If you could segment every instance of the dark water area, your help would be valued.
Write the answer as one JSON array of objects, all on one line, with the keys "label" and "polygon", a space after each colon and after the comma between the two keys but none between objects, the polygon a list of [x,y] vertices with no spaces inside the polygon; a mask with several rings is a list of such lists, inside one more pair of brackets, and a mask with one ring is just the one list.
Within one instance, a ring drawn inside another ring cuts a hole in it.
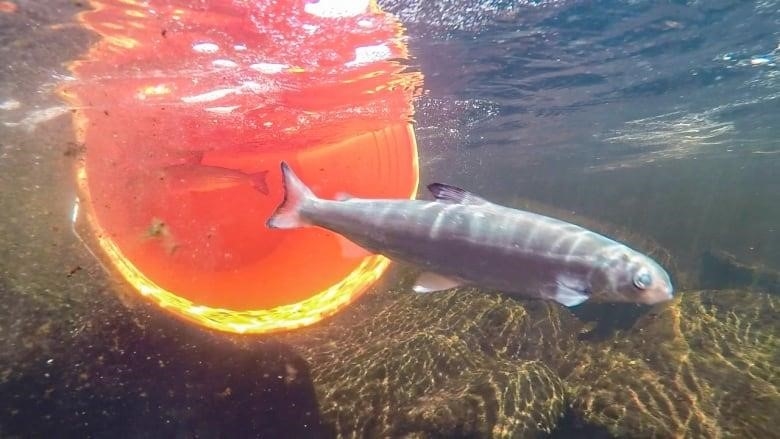
[{"label": "dark water area", "polygon": [[18,12],[0,14],[0,93],[0,323],[0,437],[588,437],[778,437],[771,420],[780,409],[778,296],[780,289],[780,3],[774,1],[654,2],[650,1],[385,1],[379,3],[406,23],[413,66],[425,74],[425,92],[415,104],[422,182],[454,183],[494,201],[561,217],[618,238],[660,258],[670,269],[680,299],[665,307],[587,304],[570,311],[553,304],[519,301],[472,289],[422,297],[411,294],[408,271],[397,268],[357,304],[323,323],[287,335],[240,337],[206,331],[176,320],[140,299],[110,275],[71,231],[74,137],[68,113],[52,91],[67,74],[63,63],[79,57],[96,37],[74,25],[73,15],[87,6],[80,2],[18,2]]}]

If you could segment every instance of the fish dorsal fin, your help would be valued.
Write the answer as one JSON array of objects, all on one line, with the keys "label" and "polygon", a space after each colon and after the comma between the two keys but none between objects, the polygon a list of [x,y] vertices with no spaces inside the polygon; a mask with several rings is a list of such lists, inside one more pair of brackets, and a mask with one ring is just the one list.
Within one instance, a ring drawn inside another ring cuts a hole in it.
[{"label": "fish dorsal fin", "polygon": [[428,185],[428,188],[435,198],[439,201],[456,204],[468,204],[472,205],[489,204],[489,201],[458,187],[441,183],[433,183]]}]

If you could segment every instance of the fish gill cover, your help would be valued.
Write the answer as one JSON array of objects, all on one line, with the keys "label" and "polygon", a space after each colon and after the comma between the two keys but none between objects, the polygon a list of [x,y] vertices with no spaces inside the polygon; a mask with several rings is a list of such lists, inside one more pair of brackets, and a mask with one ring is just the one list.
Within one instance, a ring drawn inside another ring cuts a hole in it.
[{"label": "fish gill cover", "polygon": [[384,271],[389,263],[384,257],[342,258],[334,235],[317,229],[270,234],[263,225],[282,197],[279,160],[291,161],[324,197],[345,191],[361,196],[407,198],[416,194],[418,175],[416,145],[410,123],[413,111],[411,100],[419,89],[422,76],[401,62],[408,57],[400,22],[369,1],[307,3],[303,1],[258,2],[222,1],[207,2],[119,0],[89,3],[95,9],[79,14],[79,23],[100,35],[84,58],[70,64],[75,79],[62,85],[61,94],[73,107],[75,128],[85,150],[77,170],[81,198],[79,228],[88,241],[95,241],[110,265],[142,294],[179,315],[206,326],[230,332],[266,332],[308,325],[339,310],[365,291]]}]

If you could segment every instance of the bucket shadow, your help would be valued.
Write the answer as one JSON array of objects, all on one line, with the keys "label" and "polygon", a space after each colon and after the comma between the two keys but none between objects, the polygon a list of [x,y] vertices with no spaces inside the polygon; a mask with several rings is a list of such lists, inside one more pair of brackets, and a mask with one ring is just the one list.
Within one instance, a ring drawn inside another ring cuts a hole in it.
[{"label": "bucket shadow", "polygon": [[268,338],[240,337],[214,333],[180,322],[152,308],[128,310],[115,303],[110,312],[104,309],[95,316],[78,321],[52,321],[45,349],[29,352],[10,365],[0,383],[0,435],[14,437],[310,437],[331,437],[330,431],[322,423],[308,364],[288,346]]}]

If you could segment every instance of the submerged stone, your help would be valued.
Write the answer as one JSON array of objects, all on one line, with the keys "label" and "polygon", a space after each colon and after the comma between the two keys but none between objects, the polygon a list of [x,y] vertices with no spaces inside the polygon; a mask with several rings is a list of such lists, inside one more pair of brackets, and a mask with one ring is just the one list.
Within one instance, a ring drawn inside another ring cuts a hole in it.
[{"label": "submerged stone", "polygon": [[720,289],[751,288],[774,294],[780,294],[780,271],[774,270],[768,267],[757,264],[749,264],[745,261],[741,261],[734,255],[723,250],[711,249],[703,253],[701,260],[701,270],[699,276],[699,282],[704,288]]},{"label": "submerged stone", "polygon": [[297,346],[310,364],[324,422],[331,423],[337,435],[366,437],[411,436],[529,437],[553,430],[565,408],[565,393],[557,373],[542,360],[562,361],[561,346],[574,340],[564,328],[577,322],[569,316],[565,324],[555,305],[536,302],[527,307],[516,300],[466,289],[427,295],[393,292],[374,294],[323,326],[299,332],[286,340]]},{"label": "submerged stone", "polygon": [[610,340],[581,348],[581,365],[565,378],[570,390],[574,412],[588,422],[605,426],[612,434],[621,437],[773,437],[775,433],[771,417],[780,411],[780,328],[777,322],[777,309],[780,304],[776,296],[746,291],[700,291],[682,293],[678,299],[660,311],[648,313],[631,329]]}]

